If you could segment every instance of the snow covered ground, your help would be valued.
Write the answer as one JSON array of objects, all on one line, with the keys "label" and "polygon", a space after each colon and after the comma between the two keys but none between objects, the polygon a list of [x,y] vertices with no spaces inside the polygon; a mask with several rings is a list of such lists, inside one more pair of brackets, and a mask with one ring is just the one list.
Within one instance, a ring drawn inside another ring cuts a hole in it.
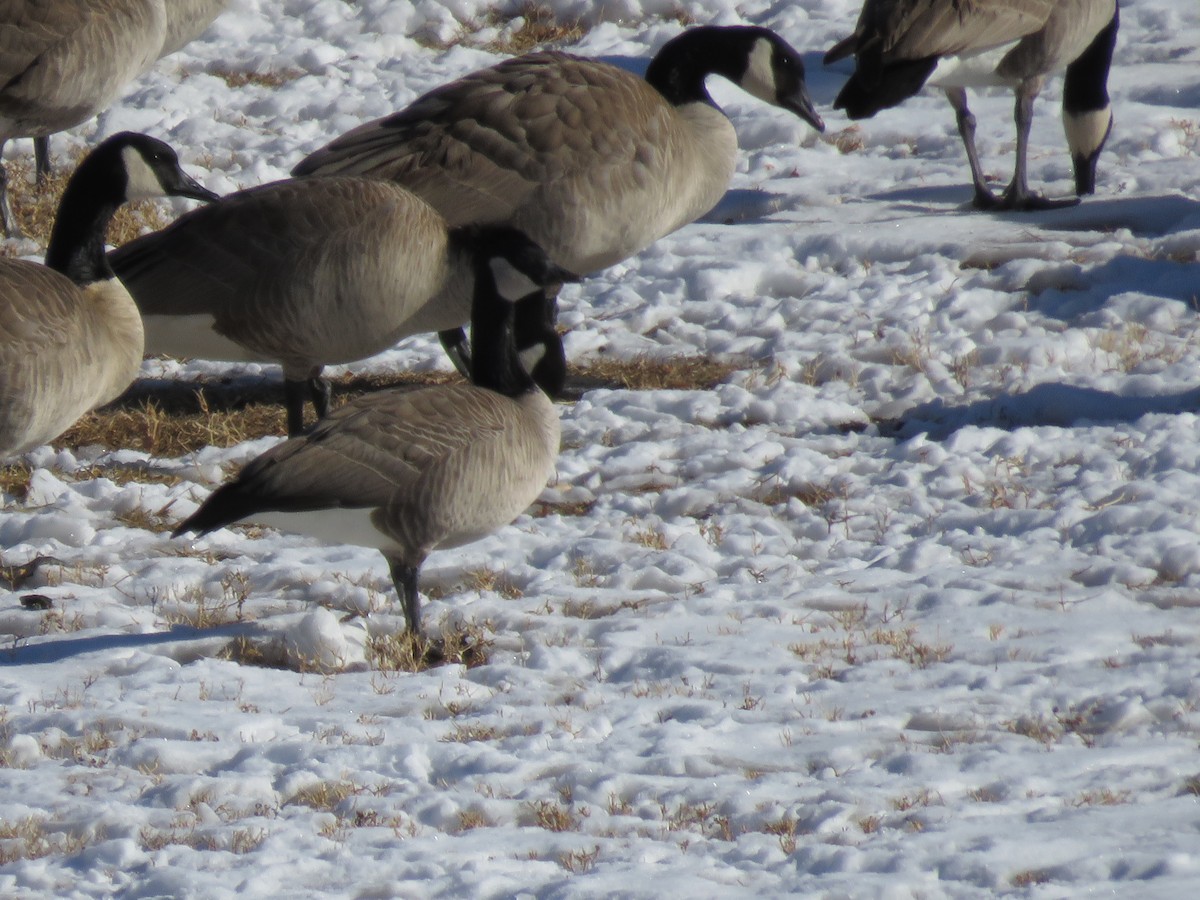
[{"label": "snow covered ground", "polygon": [[[1200,341],[1200,6],[1177,0],[1127,2],[1111,84],[1117,124],[1100,164],[1097,194],[1076,208],[1029,216],[968,212],[969,174],[948,104],[933,92],[855,126],[829,107],[848,69],[823,70],[819,55],[854,25],[857,0],[709,0],[684,5],[696,21],[767,24],[802,49],[828,133],[715,83],[744,148],[732,189],[712,215],[563,294],[571,359],[717,357],[736,371],[713,390],[591,391],[561,409],[565,437],[557,477],[537,510],[490,539],[433,557],[423,573],[430,629],[470,626],[492,643],[486,665],[397,672],[368,664],[366,648],[403,627],[378,553],[243,529],[175,542],[163,531],[272,438],[174,460],[93,449],[35,451],[29,496],[3,498],[0,545],[10,566],[44,552],[62,559],[26,586],[54,602],[40,613],[0,598],[0,896],[43,897],[658,897],[1083,895],[1182,897],[1200,887]],[[129,127],[165,137],[207,186],[222,192],[282,177],[301,156],[357,123],[400,107],[427,89],[499,58],[474,46],[433,49],[491,6],[478,0],[236,0],[202,39],[160,64],[100,119],[54,140],[56,151]],[[636,67],[680,27],[673,1],[549,2],[564,17],[591,16],[576,50]],[[1053,79],[1036,107],[1030,173],[1034,187],[1064,196],[1072,189]],[[974,98],[986,170],[1004,183],[1012,167],[1011,95],[998,92]],[[434,340],[419,339],[356,367],[355,371],[449,368]],[[146,375],[275,374],[272,369],[149,361]],[[283,83],[230,86],[219,72],[281,73]],[[248,646],[289,667],[260,666]]]}]

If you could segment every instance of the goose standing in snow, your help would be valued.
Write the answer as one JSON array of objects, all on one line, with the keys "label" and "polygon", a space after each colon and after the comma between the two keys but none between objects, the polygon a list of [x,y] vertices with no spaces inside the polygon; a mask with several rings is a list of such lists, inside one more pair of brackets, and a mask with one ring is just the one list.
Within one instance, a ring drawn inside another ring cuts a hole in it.
[{"label": "goose standing in snow", "polygon": [[[461,327],[471,316],[475,258],[507,243],[533,245],[510,227],[449,226],[430,205],[397,184],[366,178],[338,177],[281,181],[231,194],[214,203],[186,214],[161,231],[140,237],[109,254],[111,264],[134,298],[143,317],[147,353],[228,361],[278,362],[283,366],[289,435],[302,432],[305,400],[311,398],[319,419],[328,412],[329,386],[321,375],[323,366],[357,361],[386,350],[410,335]],[[562,386],[544,380],[552,394]]]},{"label": "goose standing in snow", "polygon": [[44,266],[24,260],[0,259],[0,459],[15,455],[54,439],[86,412],[119,396],[138,374],[143,354],[143,332],[136,306],[107,263],[104,251],[104,233],[115,210],[127,200],[166,195],[211,200],[217,197],[183,172],[174,151],[166,144],[148,136],[126,132],[105,140],[82,161],[67,185],[58,210]]},{"label": "goose standing in snow", "polygon": [[[294,176],[361,174],[400,183],[426,200],[452,224],[505,222],[526,232],[557,264],[583,275],[619,262],[709,211],[724,195],[736,164],[737,138],[732,124],[711,98],[705,84],[708,75],[720,75],[765,102],[789,110],[820,131],[825,127],[808,94],[800,55],[772,30],[747,26],[690,28],[661,47],[642,78],[602,61],[551,51],[531,53],[474,73],[425,94],[402,111],[355,128],[298,163]],[[455,363],[465,371],[463,331],[454,328],[439,335]]]},{"label": "goose standing in snow", "polygon": [[532,379],[514,341],[514,324],[521,307],[539,323],[540,342],[529,350],[561,371],[565,366],[561,341],[553,326],[553,315],[536,289],[567,274],[556,270],[536,246],[526,240],[498,241],[473,259],[472,383],[383,391],[357,398],[327,416],[307,435],[289,439],[251,461],[236,479],[216,490],[195,513],[179,525],[174,535],[192,531],[203,534],[244,519],[314,536],[326,541],[377,547],[385,555],[410,632],[421,632],[417,578],[420,567],[431,551],[470,543],[510,523],[534,501],[553,473],[560,442],[560,423],[551,401]]},{"label": "goose standing in snow", "polygon": [[[956,113],[958,129],[966,149],[974,186],[974,206],[985,209],[1031,210],[1071,205],[1079,199],[1049,200],[1029,191],[1027,184],[1027,149],[1034,101],[1049,75],[1066,68],[1063,101],[1064,126],[1072,158],[1077,196],[1094,192],[1097,160],[1112,127],[1112,117],[1107,84],[1119,21],[1117,0],[866,0],[854,33],[827,51],[826,65],[854,54],[857,66],[834,103],[853,119],[867,118],[916,94],[924,84],[942,88]],[[967,106],[966,87],[1003,85],[1015,90],[1016,157],[1012,182],[999,198],[987,186],[975,145],[975,118]]]}]

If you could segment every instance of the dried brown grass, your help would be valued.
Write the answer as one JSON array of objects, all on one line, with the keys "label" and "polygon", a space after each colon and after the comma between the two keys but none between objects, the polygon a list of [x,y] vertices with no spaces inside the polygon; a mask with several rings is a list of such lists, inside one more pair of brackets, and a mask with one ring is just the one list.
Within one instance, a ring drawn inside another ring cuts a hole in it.
[{"label": "dried brown grass", "polygon": [[699,356],[692,356],[664,359],[639,356],[631,359],[592,359],[582,364],[569,366],[569,377],[574,380],[633,390],[708,390],[724,382],[733,373],[745,367],[745,363]]},{"label": "dried brown grass", "polygon": [[[281,382],[265,379],[246,379],[230,381],[169,382],[139,381],[116,402],[86,415],[54,442],[56,446],[74,449],[87,446],[138,450],[159,457],[175,458],[209,446],[226,447],[265,436],[286,434]],[[742,364],[696,356],[667,360],[640,357],[628,360],[595,360],[570,368],[571,379],[577,383],[633,390],[681,389],[706,390],[722,382]],[[460,382],[459,374],[442,371],[417,373],[404,372],[382,376],[343,376],[332,379],[334,407],[358,396],[378,390]],[[0,490],[16,493],[28,484],[28,470],[11,465],[0,471]],[[587,505],[577,511],[567,504],[560,509],[547,507],[542,513],[581,514]],[[106,470],[98,473],[116,479],[121,476]]]},{"label": "dried brown grass", "polygon": [[393,634],[375,634],[369,638],[366,650],[367,660],[371,669],[384,672],[421,672],[441,665],[452,664],[472,668],[487,664],[492,644],[479,625],[467,624],[445,629],[440,637],[435,638],[423,635],[415,635],[407,630]]},{"label": "dried brown grass", "polygon": [[[208,446],[227,447],[265,436],[286,434],[285,414],[282,404],[282,385],[257,382],[251,386],[213,383],[139,383],[113,404],[87,414],[53,443],[57,446],[72,448],[95,445],[110,449],[135,449],[160,457],[178,457]],[[402,374],[386,377],[344,377],[332,380],[335,406],[362,394],[383,388],[447,382],[458,378],[448,373]]]},{"label": "dried brown grass", "polygon": [[520,26],[501,40],[490,42],[483,48],[493,52],[514,55],[524,54],[549,44],[570,44],[579,41],[589,29],[578,19],[560,19],[552,9],[535,2],[525,2],[518,8],[516,16],[508,15],[494,10],[487,16],[487,25],[502,26],[518,17],[522,20]]},{"label": "dried brown grass", "polygon": [[302,70],[290,68],[273,71],[258,72],[254,71],[239,71],[219,67],[209,68],[208,73],[223,80],[230,88],[235,89],[250,86],[276,88],[296,80],[305,74]]}]

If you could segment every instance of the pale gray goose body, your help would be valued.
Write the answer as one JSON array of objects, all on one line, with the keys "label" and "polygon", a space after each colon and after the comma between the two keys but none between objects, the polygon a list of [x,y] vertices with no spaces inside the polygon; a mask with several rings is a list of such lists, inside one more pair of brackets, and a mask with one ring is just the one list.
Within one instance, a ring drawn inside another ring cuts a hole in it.
[{"label": "pale gray goose body", "polygon": [[181,49],[193,40],[201,35],[229,4],[230,0],[163,0],[167,17],[165,38],[159,56],[166,56]]},{"label": "pale gray goose body", "polygon": [[[86,121],[110,105],[130,82],[158,58],[166,37],[167,18],[163,0],[4,0],[5,15],[0,20],[0,152],[9,138],[34,137],[39,175],[48,173],[48,136]],[[19,234],[9,208],[5,170],[0,166],[0,221],[9,237]]]}]

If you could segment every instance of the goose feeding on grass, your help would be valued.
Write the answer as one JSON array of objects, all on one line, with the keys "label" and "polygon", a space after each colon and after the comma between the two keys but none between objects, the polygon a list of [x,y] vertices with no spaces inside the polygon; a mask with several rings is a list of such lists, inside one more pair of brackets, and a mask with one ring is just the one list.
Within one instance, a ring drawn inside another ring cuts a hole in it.
[{"label": "goose feeding on grass", "polygon": [[[866,0],[854,33],[827,51],[825,64],[853,55],[856,68],[834,102],[853,119],[867,118],[916,94],[925,84],[942,88],[953,108],[972,174],[975,206],[982,209],[1031,210],[1073,205],[1079,197],[1052,201],[1030,191],[1027,184],[1027,156],[1033,104],[1049,75],[1064,69],[1063,120],[1074,169],[1076,195],[1094,193],[1097,161],[1113,122],[1107,84],[1119,22],[1117,0]],[[975,144],[976,119],[967,106],[966,87],[993,86],[1009,87],[1015,91],[1016,155],[1013,178],[999,198],[987,186]]]}]

